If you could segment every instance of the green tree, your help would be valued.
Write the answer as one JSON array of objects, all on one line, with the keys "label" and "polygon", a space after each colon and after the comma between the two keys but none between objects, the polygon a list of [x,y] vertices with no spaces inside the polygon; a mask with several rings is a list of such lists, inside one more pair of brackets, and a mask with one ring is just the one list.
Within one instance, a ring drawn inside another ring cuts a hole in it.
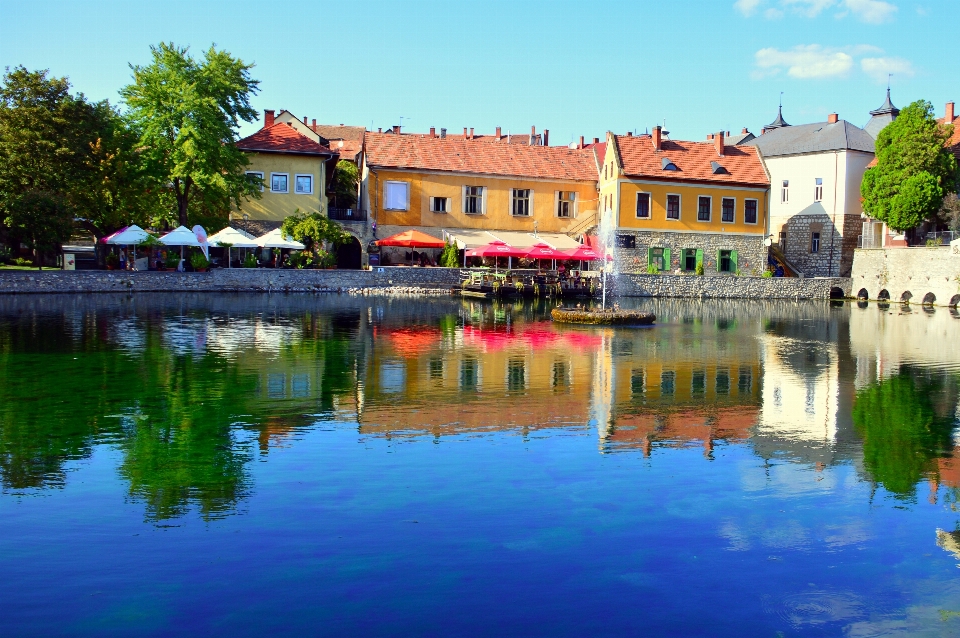
[{"label": "green tree", "polygon": [[441,266],[451,268],[457,268],[460,264],[458,258],[458,250],[455,243],[451,242],[444,247],[439,260]]},{"label": "green tree", "polygon": [[861,186],[864,210],[871,216],[886,223],[895,230],[902,231],[916,227],[926,219],[934,218],[939,210],[946,191],[956,190],[957,162],[945,145],[952,133],[952,125],[941,125],[936,121],[931,103],[922,100],[913,103],[901,111],[896,120],[882,130],[876,141],[877,164],[866,171]]},{"label": "green tree", "polygon": [[339,208],[353,208],[357,202],[358,188],[360,180],[359,170],[355,163],[345,160],[339,160],[336,166],[331,186],[329,192],[332,196],[334,201],[334,207]]},{"label": "green tree", "polygon": [[235,147],[240,121],[253,122],[258,114],[250,105],[250,97],[257,92],[259,82],[250,77],[252,66],[211,45],[199,62],[186,49],[162,42],[151,49],[152,63],[145,66],[131,65],[134,81],[120,91],[128,107],[128,117],[134,128],[139,131],[144,157],[172,187],[179,224],[188,226],[190,218],[226,217],[232,202],[239,205],[242,198],[259,198],[259,185],[243,172],[248,163],[246,155]]},{"label": "green tree", "polygon": [[74,216],[63,199],[54,193],[31,190],[14,200],[4,221],[16,237],[34,252],[34,264],[42,270],[42,256],[44,252],[53,250],[70,238],[74,227]]},{"label": "green tree", "polygon": [[282,225],[282,232],[305,244],[307,250],[315,251],[323,248],[324,244],[339,246],[349,241],[351,237],[340,224],[324,216],[318,212],[307,214],[296,210],[294,214],[286,218]]}]

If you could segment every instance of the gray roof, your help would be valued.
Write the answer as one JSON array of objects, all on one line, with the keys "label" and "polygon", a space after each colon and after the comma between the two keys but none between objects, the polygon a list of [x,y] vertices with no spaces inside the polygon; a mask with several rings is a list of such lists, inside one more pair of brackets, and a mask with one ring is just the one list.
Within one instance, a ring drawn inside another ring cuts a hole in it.
[{"label": "gray roof", "polygon": [[832,124],[825,122],[790,126],[774,129],[744,144],[757,147],[765,157],[769,157],[840,150],[851,150],[875,153],[875,139],[862,129],[844,119]]},{"label": "gray roof", "polygon": [[746,133],[736,134],[726,138],[726,144],[734,146],[744,145],[748,142],[752,140],[756,137],[753,133],[749,132]]}]

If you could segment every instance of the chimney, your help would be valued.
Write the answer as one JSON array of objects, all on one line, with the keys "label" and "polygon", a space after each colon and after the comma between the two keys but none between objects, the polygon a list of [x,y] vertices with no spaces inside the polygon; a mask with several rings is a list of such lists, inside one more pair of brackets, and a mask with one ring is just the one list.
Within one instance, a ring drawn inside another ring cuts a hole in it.
[{"label": "chimney", "polygon": [[628,137],[632,137],[633,135],[632,131],[627,131],[626,136]]},{"label": "chimney", "polygon": [[440,139],[445,139],[447,131],[446,128],[441,128],[440,133]]},{"label": "chimney", "polygon": [[463,132],[463,138],[464,140],[468,139],[467,135],[467,131],[468,131],[467,127],[464,127]]},{"label": "chimney", "polygon": [[545,146],[549,146],[549,130],[545,129],[544,130],[542,140],[542,145]]},{"label": "chimney", "polygon": [[471,127],[469,133],[469,139],[474,139],[474,129],[475,128]]},{"label": "chimney", "polygon": [[531,126],[531,131],[529,141],[529,145],[534,145],[535,143],[535,137],[536,135],[535,130],[535,126]]},{"label": "chimney", "polygon": [[593,140],[593,144],[599,144],[600,140],[598,137],[594,137]]},{"label": "chimney", "polygon": [[709,141],[713,139],[714,135],[712,134],[708,134],[707,137],[707,141]]},{"label": "chimney", "polygon": [[945,116],[945,123],[952,123],[955,118],[955,103],[953,102],[946,103]]},{"label": "chimney", "polygon": [[429,137],[431,138],[435,138],[436,136],[436,132],[435,127],[430,127],[430,133]]},{"label": "chimney", "polygon": [[399,135],[400,133],[400,129],[401,129],[400,125],[394,125],[393,127],[393,131],[394,133]]},{"label": "chimney", "polygon": [[264,110],[264,123],[263,128],[267,128],[273,126],[275,122],[275,110]]},{"label": "chimney", "polygon": [[308,120],[307,116],[304,116],[303,119],[303,124],[306,126],[308,122]]},{"label": "chimney", "polygon": [[317,125],[316,122],[316,118],[312,119],[312,127],[315,131]]},{"label": "chimney", "polygon": [[838,114],[836,113],[830,113],[828,117],[828,124],[833,124],[838,122]]},{"label": "chimney", "polygon": [[745,135],[749,133],[748,129],[745,126],[742,130],[741,134]]},{"label": "chimney", "polygon": [[726,134],[725,134],[728,139],[730,136],[730,131],[726,131]]},{"label": "chimney", "polygon": [[382,133],[382,127],[378,127],[378,133]]},{"label": "chimney", "polygon": [[585,148],[584,147],[584,136],[581,135],[579,139],[579,144],[578,148],[581,149]]},{"label": "chimney", "polygon": [[725,141],[725,135],[723,131],[721,131],[714,136],[713,136],[716,148],[718,155],[722,157],[724,155]]},{"label": "chimney", "polygon": [[496,132],[495,136],[498,141],[502,138],[501,132],[502,128],[499,126],[496,127]]},{"label": "chimney", "polygon": [[655,149],[658,153],[661,149],[662,137],[662,127],[658,125],[653,128],[652,133],[652,141]]}]

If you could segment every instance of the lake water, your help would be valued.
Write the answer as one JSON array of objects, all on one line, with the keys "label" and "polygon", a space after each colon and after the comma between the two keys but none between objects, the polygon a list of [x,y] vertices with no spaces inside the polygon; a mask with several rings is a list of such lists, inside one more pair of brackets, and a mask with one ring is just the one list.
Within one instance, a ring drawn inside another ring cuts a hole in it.
[{"label": "lake water", "polygon": [[956,312],[871,304],[624,301],[658,313],[658,325],[644,329],[566,328],[549,323],[547,304],[499,305],[448,298],[399,299],[296,295],[0,296],[0,635],[381,635],[960,636],[960,442],[960,317]]}]

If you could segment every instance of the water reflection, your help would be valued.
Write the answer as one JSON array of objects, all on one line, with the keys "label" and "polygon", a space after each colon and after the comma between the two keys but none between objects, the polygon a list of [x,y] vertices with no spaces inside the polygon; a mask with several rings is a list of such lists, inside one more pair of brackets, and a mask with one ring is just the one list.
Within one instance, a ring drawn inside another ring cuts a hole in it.
[{"label": "water reflection", "polygon": [[960,481],[960,456],[954,443],[960,351],[950,335],[955,317],[946,311],[893,317],[877,306],[656,300],[636,302],[657,313],[661,322],[653,329],[590,329],[550,324],[548,302],[499,304],[451,299],[409,300],[326,297],[160,296],[146,297],[0,298],[0,481],[7,492],[66,487],[69,462],[89,457],[95,445],[106,444],[122,453],[118,473],[150,521],[176,519],[194,508],[207,521],[233,512],[255,487],[248,464],[323,422],[353,424],[360,436],[389,440],[502,432],[526,438],[537,432],[595,433],[601,453],[633,452],[651,457],[658,448],[698,447],[712,460],[716,444],[747,445],[762,460],[784,459],[822,468],[852,462],[865,478],[899,499],[913,499],[919,482],[931,481],[932,499],[952,500]]}]

